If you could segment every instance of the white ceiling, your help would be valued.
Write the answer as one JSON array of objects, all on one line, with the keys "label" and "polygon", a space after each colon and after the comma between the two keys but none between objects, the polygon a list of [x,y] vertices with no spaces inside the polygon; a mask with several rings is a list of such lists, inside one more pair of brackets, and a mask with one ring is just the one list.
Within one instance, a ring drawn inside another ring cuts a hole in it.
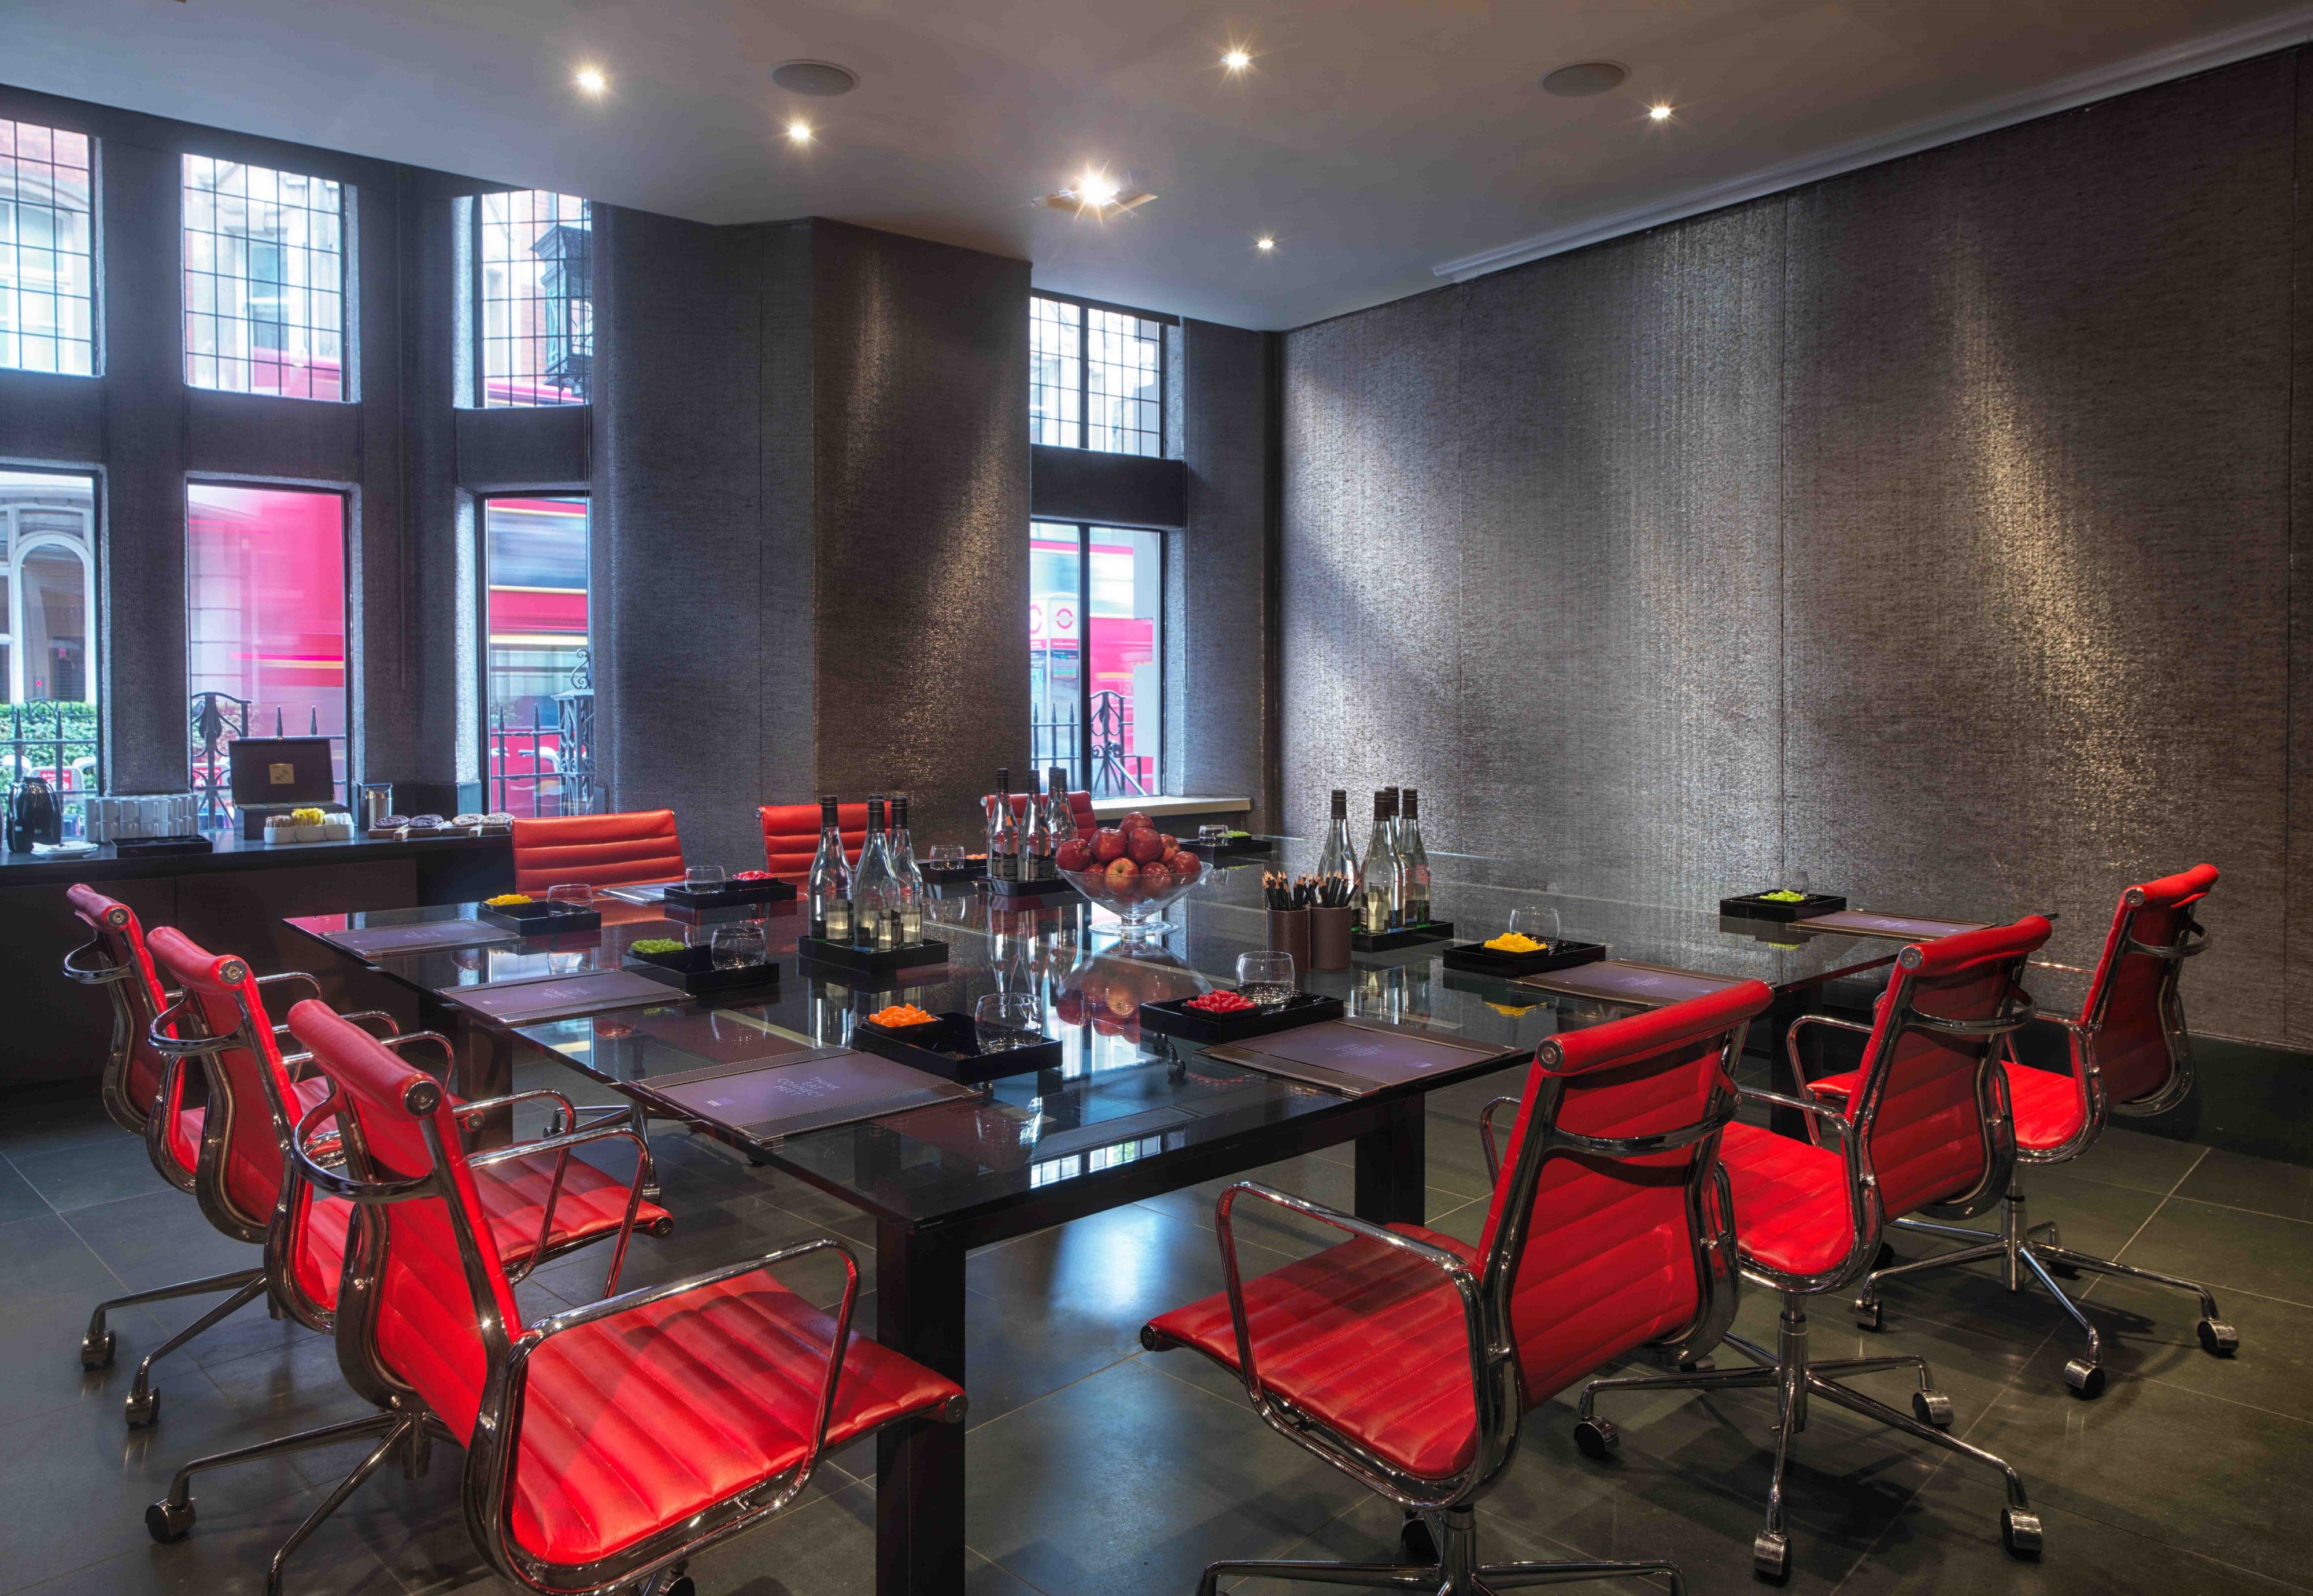
[{"label": "white ceiling", "polygon": [[[0,81],[158,114],[719,223],[822,215],[1029,258],[1039,286],[1256,328],[1287,328],[1436,286],[1439,264],[1725,195],[1987,110],[2012,117],[2045,90],[2073,99],[2119,65],[2155,57],[2152,67],[2287,43],[2303,0],[1359,0],[1175,6],[1113,0],[0,0]],[[1035,203],[1088,163],[1102,163],[1160,198],[1105,225],[1063,215]],[[770,67],[805,56],[845,63],[863,79],[848,97],[807,101],[771,87]],[[1623,88],[1589,100],[1553,99],[1535,81],[1556,66],[1602,57],[1631,67]],[[590,101],[571,82],[582,63],[610,74],[610,93]],[[792,150],[779,130],[797,112],[819,127],[814,145]],[[1232,79],[1218,63],[1232,42],[1255,54],[1252,70]],[[1656,99],[1678,108],[1664,125],[1644,115]]]}]

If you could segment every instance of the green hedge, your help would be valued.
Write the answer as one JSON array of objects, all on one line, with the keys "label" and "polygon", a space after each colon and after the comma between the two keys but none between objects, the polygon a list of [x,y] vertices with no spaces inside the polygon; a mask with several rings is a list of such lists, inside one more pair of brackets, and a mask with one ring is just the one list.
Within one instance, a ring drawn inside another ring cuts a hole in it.
[{"label": "green hedge", "polygon": [[84,701],[34,701],[20,704],[0,704],[0,740],[53,741],[61,733],[67,744],[85,744],[92,753],[97,736],[96,705]]}]

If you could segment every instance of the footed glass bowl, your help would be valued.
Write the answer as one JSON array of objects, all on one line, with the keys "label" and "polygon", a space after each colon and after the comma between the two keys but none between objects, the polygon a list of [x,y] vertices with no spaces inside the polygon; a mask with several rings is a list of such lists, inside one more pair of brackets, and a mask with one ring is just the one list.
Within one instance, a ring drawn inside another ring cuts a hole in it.
[{"label": "footed glass bowl", "polygon": [[1130,939],[1162,933],[1171,928],[1163,913],[1207,879],[1210,872],[1202,870],[1195,878],[1184,881],[1174,879],[1163,889],[1149,890],[1136,877],[1130,885],[1119,889],[1105,871],[1062,871],[1061,876],[1089,902],[1117,915],[1121,922],[1121,933]]}]

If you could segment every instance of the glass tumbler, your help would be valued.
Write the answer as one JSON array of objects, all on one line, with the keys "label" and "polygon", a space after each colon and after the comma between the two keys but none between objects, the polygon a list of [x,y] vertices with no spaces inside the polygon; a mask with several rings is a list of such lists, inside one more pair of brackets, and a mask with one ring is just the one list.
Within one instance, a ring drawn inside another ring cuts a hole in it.
[{"label": "glass tumbler", "polygon": [[563,912],[576,912],[589,910],[593,907],[593,892],[590,886],[584,884],[559,884],[550,886],[546,895],[548,902],[555,905]]},{"label": "glass tumbler", "polygon": [[1263,1009],[1278,1009],[1288,1002],[1295,993],[1296,972],[1294,957],[1288,952],[1266,951],[1240,954],[1236,964],[1239,994]]},{"label": "glass tumbler", "polygon": [[993,1053],[1041,1044],[1046,1040],[1041,1030],[1042,1003],[1036,995],[1030,992],[998,992],[980,997],[974,1006],[975,1041],[982,1053]]},{"label": "glass tumbler", "polygon": [[734,921],[717,926],[713,931],[710,942],[711,957],[714,967],[719,970],[761,966],[767,961],[767,948],[763,926],[758,921]]},{"label": "glass tumbler", "polygon": [[699,892],[713,892],[722,889],[726,884],[726,870],[719,865],[699,865],[685,868],[684,885],[690,889]]},{"label": "glass tumbler", "polygon": [[1554,948],[1561,938],[1561,917],[1558,910],[1543,905],[1529,904],[1514,908],[1509,914],[1508,930],[1523,935],[1543,944],[1549,948]]}]

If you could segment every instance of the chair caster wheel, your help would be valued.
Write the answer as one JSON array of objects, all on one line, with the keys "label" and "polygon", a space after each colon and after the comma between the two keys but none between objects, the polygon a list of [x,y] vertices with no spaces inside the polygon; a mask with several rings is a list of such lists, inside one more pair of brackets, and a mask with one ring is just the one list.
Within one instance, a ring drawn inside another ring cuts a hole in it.
[{"label": "chair caster wheel", "polygon": [[2001,1534],[2004,1546],[2011,1556],[2027,1560],[2037,1560],[2041,1553],[2043,1539],[2041,1521],[2037,1515],[2027,1510],[2010,1507],[2003,1509],[2001,1516]]},{"label": "chair caster wheel", "polygon": [[2196,1327],[2200,1345],[2210,1354],[2221,1357],[2233,1356],[2238,1345],[2238,1336],[2235,1327],[2221,1321],[2203,1318]]},{"label": "chair caster wheel", "polygon": [[84,1370],[97,1370],[108,1367],[113,1362],[117,1338],[115,1332],[108,1328],[100,1335],[84,1336],[80,1352],[80,1362]]},{"label": "chair caster wheel", "polygon": [[1876,1332],[1882,1327],[1882,1306],[1878,1299],[1859,1299],[1853,1305],[1854,1322],[1859,1329]]},{"label": "chair caster wheel", "polygon": [[1790,1568],[1789,1538],[1777,1531],[1763,1531],[1754,1540],[1754,1567],[1756,1577],[1771,1583],[1781,1583],[1788,1578]]},{"label": "chair caster wheel", "polygon": [[2073,1393],[2084,1399],[2092,1399],[2101,1395],[2106,1386],[2106,1374],[2100,1365],[2092,1364],[2080,1359],[2068,1361],[2063,1371],[2065,1381]]},{"label": "chair caster wheel", "polygon": [[124,1404],[126,1424],[132,1428],[143,1428],[152,1426],[157,1420],[158,1399],[160,1393],[158,1387],[147,1387],[140,1390],[132,1390]]},{"label": "chair caster wheel", "polygon": [[165,1498],[149,1505],[145,1515],[146,1527],[153,1539],[160,1544],[171,1544],[180,1540],[189,1534],[195,1522],[195,1509],[190,1500],[181,1503]]},{"label": "chair caster wheel", "polygon": [[1417,1516],[1409,1516],[1402,1523],[1400,1546],[1403,1559],[1409,1564],[1436,1565],[1440,1564],[1440,1553],[1427,1521]]},{"label": "chair caster wheel", "polygon": [[1608,1460],[1619,1447],[1619,1433],[1611,1421],[1594,1416],[1579,1420],[1574,1432],[1578,1449],[1585,1457],[1596,1460]]},{"label": "chair caster wheel", "polygon": [[1883,1240],[1878,1248],[1872,1266],[1872,1272],[1876,1273],[1892,1267],[1897,1260],[1897,1257],[1891,1244]]},{"label": "chair caster wheel", "polygon": [[1911,1400],[1915,1416],[1922,1422],[1941,1429],[1948,1429],[1953,1421],[1954,1410],[1950,1397],[1938,1390],[1915,1390]]}]

